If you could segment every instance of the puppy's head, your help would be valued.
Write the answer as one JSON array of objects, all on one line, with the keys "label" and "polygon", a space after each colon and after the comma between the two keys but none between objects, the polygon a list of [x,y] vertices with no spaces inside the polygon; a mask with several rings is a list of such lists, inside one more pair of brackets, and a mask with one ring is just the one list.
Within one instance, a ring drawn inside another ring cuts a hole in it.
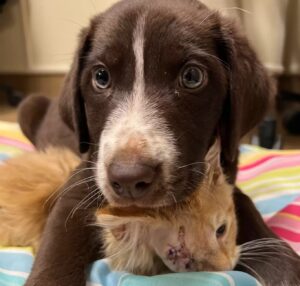
[{"label": "puppy's head", "polygon": [[217,134],[221,135],[222,153],[222,162],[227,168],[235,160],[239,139],[261,119],[272,91],[268,77],[245,39],[231,22],[222,18],[217,12],[208,9],[196,0],[167,0],[163,1],[127,0],[117,4],[91,21],[90,27],[82,31],[79,48],[63,90],[60,105],[63,118],[78,135],[82,152],[90,151],[90,159],[97,164],[97,182],[105,196],[111,204],[122,206],[134,205],[144,207],[167,205],[182,199],[195,190],[202,177],[205,154]]}]

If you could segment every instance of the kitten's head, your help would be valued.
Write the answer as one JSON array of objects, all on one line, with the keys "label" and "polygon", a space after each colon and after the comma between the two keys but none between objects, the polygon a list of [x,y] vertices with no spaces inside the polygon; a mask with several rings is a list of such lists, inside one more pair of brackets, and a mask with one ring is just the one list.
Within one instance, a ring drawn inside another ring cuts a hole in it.
[{"label": "kitten's head", "polygon": [[199,187],[198,191],[194,193],[185,201],[172,206],[159,209],[136,209],[131,208],[125,209],[108,208],[100,210],[97,215],[99,224],[105,228],[105,248],[107,256],[111,257],[112,267],[118,270],[128,271],[139,274],[158,274],[166,271],[166,269],[176,272],[199,271],[217,271],[233,269],[238,259],[239,253],[236,243],[237,227],[234,204],[232,196],[233,187],[228,184],[220,166],[220,155],[218,141],[210,149],[206,157],[206,169],[205,178]]}]

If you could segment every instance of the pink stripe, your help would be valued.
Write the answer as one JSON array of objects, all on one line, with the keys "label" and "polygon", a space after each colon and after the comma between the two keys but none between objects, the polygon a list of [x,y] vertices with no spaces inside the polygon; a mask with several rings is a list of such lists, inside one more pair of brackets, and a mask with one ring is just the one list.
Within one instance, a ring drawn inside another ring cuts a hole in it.
[{"label": "pink stripe", "polygon": [[252,163],[245,165],[239,167],[240,172],[241,171],[244,171],[252,168],[257,166],[258,165],[259,165],[271,159],[276,157],[280,157],[282,155],[268,155],[270,156],[266,156],[257,160]]},{"label": "pink stripe", "polygon": [[273,227],[278,227],[285,228],[292,231],[297,230],[300,232],[300,221],[292,218],[281,216],[276,216],[275,214],[275,216],[266,222],[268,226]]},{"label": "pink stripe", "polygon": [[287,239],[290,241],[299,243],[300,241],[300,233],[297,233],[293,231],[290,231],[280,227],[275,227],[271,226],[271,228],[276,234],[282,238]]},{"label": "pink stripe", "polygon": [[299,216],[300,219],[300,206],[290,204],[281,211],[283,213],[293,214],[294,215]]},{"label": "pink stripe", "polygon": [[299,166],[300,164],[300,155],[299,155],[289,158],[285,158],[279,157],[268,160],[268,161],[261,165],[246,171],[242,171],[238,173],[238,181],[244,181],[249,180],[263,173],[274,170],[288,167]]},{"label": "pink stripe", "polygon": [[14,146],[15,147],[25,150],[29,151],[33,150],[33,146],[32,145],[28,143],[24,143],[20,141],[7,138],[0,136],[0,143],[4,145]]}]

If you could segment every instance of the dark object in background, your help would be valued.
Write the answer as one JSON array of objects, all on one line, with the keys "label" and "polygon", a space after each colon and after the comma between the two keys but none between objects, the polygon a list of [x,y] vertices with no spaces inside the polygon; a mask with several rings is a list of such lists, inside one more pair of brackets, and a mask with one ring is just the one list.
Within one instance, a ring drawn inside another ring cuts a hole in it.
[{"label": "dark object in background", "polygon": [[[6,95],[8,103],[12,106],[14,107],[18,106],[18,105],[24,97],[24,96],[20,91],[16,90],[9,86],[5,85],[0,85],[0,91],[1,95],[2,93]],[[3,10],[4,5],[7,3],[7,0],[0,0],[0,14]]]},{"label": "dark object in background", "polygon": [[271,149],[273,148],[277,138],[277,126],[276,119],[272,117],[268,116],[267,116],[259,126],[258,129],[259,144],[260,146],[266,148]]},{"label": "dark object in background", "polygon": [[0,13],[1,13],[4,5],[6,4],[7,0],[0,0]]},{"label": "dark object in background", "polygon": [[281,115],[283,125],[290,134],[295,135],[300,135],[300,94],[291,92],[287,92],[286,91],[279,93],[277,100],[277,107]]},{"label": "dark object in background", "polygon": [[277,122],[276,118],[270,115],[267,115],[264,119],[258,126],[257,131],[253,137],[251,139],[251,144],[255,145],[259,145],[261,147],[269,149],[282,149],[282,138],[280,134],[278,133]]},{"label": "dark object in background", "polygon": [[1,85],[0,88],[0,93],[1,93],[5,94],[8,102],[11,106],[16,107],[21,102],[24,97],[23,93],[9,86]]},{"label": "dark object in background", "polygon": [[300,135],[300,110],[297,112],[295,112],[288,115],[283,119],[283,123],[286,128],[291,134],[296,135]]}]

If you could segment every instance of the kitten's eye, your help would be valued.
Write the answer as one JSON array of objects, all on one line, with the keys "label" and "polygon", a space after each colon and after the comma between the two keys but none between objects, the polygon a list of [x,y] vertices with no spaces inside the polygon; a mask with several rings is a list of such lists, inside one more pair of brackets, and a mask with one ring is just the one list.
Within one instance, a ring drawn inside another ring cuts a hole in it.
[{"label": "kitten's eye", "polygon": [[219,228],[218,228],[216,232],[216,236],[217,238],[221,238],[226,232],[226,224],[221,225]]},{"label": "kitten's eye", "polygon": [[110,74],[107,68],[103,67],[99,67],[101,68],[96,69],[93,75],[93,84],[95,88],[100,89],[105,89],[109,87],[111,82],[110,75]]},{"label": "kitten's eye", "polygon": [[193,66],[192,66],[185,68],[182,73],[180,81],[182,87],[189,89],[195,89],[199,87],[204,83],[205,77],[204,73],[199,67]]}]

